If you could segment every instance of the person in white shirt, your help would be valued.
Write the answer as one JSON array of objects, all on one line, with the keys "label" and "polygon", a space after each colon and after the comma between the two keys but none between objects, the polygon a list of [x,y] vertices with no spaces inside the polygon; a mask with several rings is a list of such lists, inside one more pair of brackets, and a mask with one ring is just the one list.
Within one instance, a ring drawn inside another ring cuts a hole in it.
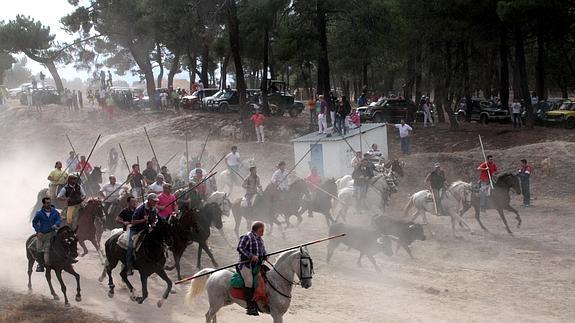
[{"label": "person in white shirt", "polygon": [[514,128],[521,128],[521,118],[522,106],[520,102],[519,102],[517,98],[514,98],[511,107],[512,119]]},{"label": "person in white shirt", "polygon": [[374,143],[368,151],[367,153],[372,157],[381,157],[382,153],[381,152],[378,148],[377,144]]},{"label": "person in white shirt", "polygon": [[413,131],[412,127],[406,124],[405,120],[401,119],[400,124],[387,124],[387,126],[391,126],[398,129],[399,131],[401,149],[403,154],[408,155],[409,155],[409,146],[410,132]]},{"label": "person in white shirt", "polygon": [[162,192],[163,192],[163,185],[165,184],[164,180],[164,176],[162,174],[158,174],[156,178],[156,181],[147,187],[155,193],[158,194]]},{"label": "person in white shirt", "polygon": [[535,107],[539,102],[539,98],[536,93],[536,92],[533,91],[531,94],[531,101],[532,107]]},{"label": "person in white shirt", "polygon": [[77,165],[79,162],[78,156],[73,152],[75,151],[70,151],[69,154],[69,156],[66,161],[66,169],[69,170],[73,171],[76,169]]},{"label": "person in white shirt", "polygon": [[200,170],[200,172],[202,175],[203,176],[207,176],[207,171],[201,167],[201,163],[199,162],[198,161],[195,165],[195,168],[190,171],[189,176],[189,181],[191,182],[193,181],[195,176],[196,176],[197,170]]},{"label": "person in white shirt", "polygon": [[113,204],[117,203],[119,199],[120,192],[119,188],[121,185],[117,183],[116,177],[113,175],[109,175],[109,183],[103,185],[100,191],[100,196],[107,200],[103,204],[103,209],[106,215],[107,216],[111,210]]},{"label": "person in white shirt", "polygon": [[286,192],[289,188],[289,184],[287,178],[288,173],[286,169],[285,170],[286,164],[284,161],[280,161],[277,166],[277,170],[273,173],[271,180],[271,183],[276,186],[278,190],[282,192]]},{"label": "person in white shirt", "polygon": [[232,146],[231,148],[231,152],[229,153],[225,156],[226,164],[229,170],[232,181],[238,184],[239,185],[241,185],[242,180],[239,176],[240,159],[240,155],[237,151],[237,146]]},{"label": "person in white shirt", "polygon": [[433,125],[433,121],[431,113],[431,110],[432,106],[430,101],[428,97],[423,105],[422,110],[423,108],[424,118],[424,127],[427,127],[428,121],[432,127]]}]

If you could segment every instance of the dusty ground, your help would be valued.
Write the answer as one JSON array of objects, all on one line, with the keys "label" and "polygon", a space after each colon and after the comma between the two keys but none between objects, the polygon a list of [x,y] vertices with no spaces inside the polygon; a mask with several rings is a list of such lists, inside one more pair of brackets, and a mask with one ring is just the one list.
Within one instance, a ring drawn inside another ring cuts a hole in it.
[{"label": "dusty ground", "polygon": [[[403,251],[394,257],[377,256],[383,271],[378,274],[366,260],[362,268],[356,265],[357,253],[342,247],[337,250],[331,265],[325,264],[325,245],[309,247],[316,266],[313,286],[310,290],[294,289],[292,305],[285,319],[289,322],[415,322],[445,321],[472,322],[569,322],[575,317],[575,269],[573,206],[573,152],[573,134],[563,129],[538,129],[534,131],[508,131],[509,125],[482,126],[473,124],[456,133],[442,129],[416,129],[412,144],[414,154],[405,160],[407,176],[393,202],[392,215],[399,214],[408,193],[422,189],[422,174],[432,161],[441,159],[451,179],[470,179],[481,156],[476,143],[477,132],[484,135],[488,151],[494,154],[501,169],[514,169],[518,159],[525,157],[537,163],[546,156],[552,156],[555,162],[553,174],[547,177],[535,173],[533,181],[535,199],[533,208],[520,208],[524,223],[517,229],[513,218],[508,217],[515,235],[507,235],[497,215],[489,211],[483,218],[491,233],[481,232],[479,226],[470,219],[476,234],[461,232],[463,239],[454,239],[450,233],[449,219],[429,218],[436,237],[413,245],[414,259],[409,259]],[[12,292],[0,294],[0,309],[2,320],[19,321],[33,319],[8,316],[24,312],[38,316],[36,310],[19,304],[21,297],[12,293],[26,293],[24,241],[32,231],[26,217],[38,190],[46,185],[45,179],[55,160],[64,158],[69,150],[64,134],[68,133],[79,152],[86,154],[99,133],[103,136],[93,158],[94,165],[105,165],[109,148],[121,141],[129,161],[151,159],[151,154],[142,128],[146,126],[152,137],[160,163],[177,151],[183,152],[185,146],[182,123],[196,128],[190,134],[191,150],[197,152],[210,127],[206,125],[219,120],[233,120],[234,115],[178,115],[160,116],[154,113],[123,114],[113,125],[108,125],[94,112],[71,114],[53,105],[40,116],[17,106],[0,109],[0,121],[2,125],[0,165],[15,186],[3,185],[1,191],[4,201],[0,208],[5,220],[0,228],[0,255],[4,263],[0,286]],[[155,306],[164,286],[160,279],[151,278],[150,297],[143,305],[132,304],[124,288],[118,288],[114,300],[106,296],[107,286],[96,281],[102,267],[92,251],[75,266],[82,277],[82,302],[73,304],[84,310],[109,319],[131,322],[171,321],[178,322],[202,322],[208,304],[205,296],[191,309],[184,305],[185,286],[178,286],[161,310]],[[237,143],[244,157],[256,156],[263,181],[268,181],[273,164],[282,158],[293,165],[292,149],[285,138],[262,145],[215,138],[208,142],[208,153],[218,159],[231,143]],[[283,240],[276,234],[266,237],[267,249],[272,250],[327,235],[324,220],[317,215],[306,219],[301,227],[287,230],[288,240]],[[29,302],[41,304],[43,312],[85,322],[100,320],[72,310],[62,310],[61,303],[33,298]],[[220,264],[235,262],[236,256],[215,233],[210,242]],[[217,318],[224,322],[248,322],[240,307],[231,306],[222,310]],[[43,275],[33,274],[33,294],[49,296]],[[185,253],[184,274],[193,274],[196,249],[194,245]],[[348,221],[360,224],[369,224],[369,215],[356,214],[348,217]],[[307,118],[302,117],[287,120],[289,126],[305,129]],[[232,237],[233,219],[225,219],[225,231]],[[70,296],[75,287],[72,277],[65,275]],[[390,137],[391,153],[397,152],[397,141],[394,135]],[[269,315],[248,321],[270,322]],[[274,126],[285,122],[281,119],[275,119]],[[513,205],[520,205],[519,197],[515,197]],[[168,166],[175,170],[177,161]],[[211,265],[206,257],[203,265]]]}]

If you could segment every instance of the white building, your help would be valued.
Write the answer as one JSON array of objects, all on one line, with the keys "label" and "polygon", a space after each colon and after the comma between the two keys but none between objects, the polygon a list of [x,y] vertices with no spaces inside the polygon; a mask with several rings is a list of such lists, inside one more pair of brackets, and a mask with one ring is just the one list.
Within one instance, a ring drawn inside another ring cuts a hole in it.
[{"label": "white building", "polygon": [[377,144],[383,158],[388,159],[388,155],[387,132],[385,124],[379,123],[362,124],[361,128],[352,129],[343,137],[337,133],[329,137],[323,134],[321,135],[316,132],[291,140],[294,148],[294,161],[297,162],[304,158],[297,166],[295,170],[296,174],[300,177],[304,177],[310,174],[311,165],[316,167],[323,178],[337,178],[352,173],[351,161],[354,156],[354,151],[362,151],[366,153],[373,143]]}]

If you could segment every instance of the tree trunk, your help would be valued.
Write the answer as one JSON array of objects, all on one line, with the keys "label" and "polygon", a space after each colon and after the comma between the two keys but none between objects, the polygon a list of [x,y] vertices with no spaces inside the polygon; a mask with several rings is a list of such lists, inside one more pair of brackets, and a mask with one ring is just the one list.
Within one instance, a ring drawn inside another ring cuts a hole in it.
[{"label": "tree trunk", "polygon": [[510,85],[509,74],[509,65],[508,58],[509,48],[507,42],[507,27],[502,23],[500,23],[499,33],[500,35],[499,54],[500,58],[499,91],[501,106],[506,110],[509,106],[509,89]]},{"label": "tree trunk", "polygon": [[180,68],[180,58],[181,54],[178,52],[174,52],[174,56],[173,60],[168,76],[168,88],[173,88],[173,84],[174,78],[176,74]]},{"label": "tree trunk", "polygon": [[225,57],[224,58],[222,62],[220,74],[221,74],[220,86],[222,89],[227,87],[227,71],[229,63],[229,55]]},{"label": "tree trunk", "polygon": [[450,42],[445,42],[445,51],[444,72],[445,78],[444,82],[445,96],[445,102],[444,109],[447,114],[450,124],[450,129],[454,130],[458,129],[458,123],[453,110],[451,106],[453,100],[450,94],[452,77],[454,72],[452,69],[452,63],[451,46]]},{"label": "tree trunk", "polygon": [[422,51],[421,40],[416,47],[417,53],[416,51],[415,64],[415,101],[418,105],[420,101],[422,96],[422,61]]},{"label": "tree trunk", "polygon": [[523,101],[524,108],[526,109],[526,122],[528,128],[533,128],[534,121],[533,118],[533,112],[529,90],[528,85],[527,73],[525,57],[524,46],[524,36],[522,32],[520,24],[515,24],[515,52],[516,68],[518,69],[520,94]]},{"label": "tree trunk", "polygon": [[462,40],[459,44],[458,50],[461,61],[463,81],[463,90],[466,101],[467,110],[466,117],[467,122],[471,122],[472,108],[472,98],[470,81],[469,62],[468,56],[465,44]]},{"label": "tree trunk", "polygon": [[538,49],[537,53],[536,74],[536,92],[540,100],[546,99],[547,95],[546,96],[545,81],[545,71],[544,67],[545,63],[544,64],[545,56],[544,47],[545,45],[543,37],[543,32],[539,29],[537,36],[537,45]]},{"label": "tree trunk", "polygon": [[415,72],[414,69],[414,60],[413,53],[410,53],[407,62],[407,68],[406,72],[407,76],[406,79],[406,83],[404,84],[403,93],[404,98],[408,100],[412,100],[413,94],[412,89],[413,91],[414,77]]},{"label": "tree trunk", "polygon": [[155,97],[156,91],[156,87],[154,75],[149,53],[146,49],[142,53],[142,49],[136,45],[131,44],[128,48],[137,65],[144,75],[146,82],[146,87],[148,94],[150,105],[157,108]]},{"label": "tree trunk", "polygon": [[264,115],[269,116],[271,113],[269,105],[268,96],[268,82],[269,48],[270,44],[269,31],[269,27],[266,23],[264,30],[263,62],[262,77],[260,86],[262,98],[263,110]]},{"label": "tree trunk", "polygon": [[60,77],[57,69],[53,61],[47,61],[43,63],[48,69],[51,75],[54,80],[56,87],[56,88],[59,93],[63,93],[64,89],[62,81]]},{"label": "tree trunk", "polygon": [[318,73],[317,77],[318,81],[317,87],[317,91],[327,96],[331,88],[330,83],[330,71],[328,55],[327,32],[327,22],[326,13],[325,0],[316,0],[316,26],[319,36],[320,50],[318,60]]},{"label": "tree trunk", "polygon": [[368,64],[364,61],[362,64],[362,72],[361,76],[362,80],[362,87],[368,88]]},{"label": "tree trunk", "polygon": [[385,73],[384,79],[384,83],[383,87],[384,89],[384,93],[383,93],[386,97],[389,93],[389,92],[394,90],[395,75],[396,71],[394,70],[390,70]]},{"label": "tree trunk", "polygon": [[162,58],[162,54],[161,47],[159,43],[156,43],[156,61],[158,64],[160,70],[157,79],[157,86],[158,88],[162,88],[162,85],[164,70]]},{"label": "tree trunk", "polygon": [[[210,86],[209,79],[209,47],[205,42],[202,49],[201,64],[201,68],[200,79],[202,83],[204,88],[208,88]],[[227,0],[230,1],[232,0]]]},{"label": "tree trunk", "polygon": [[[230,47],[233,58],[236,71],[236,80],[239,97],[240,107],[240,119],[246,119],[248,115],[248,110],[246,104],[246,86],[241,55],[241,42],[239,32],[239,25],[235,0],[227,0],[225,1],[227,12],[226,16],[227,20],[227,26],[230,42]],[[247,123],[244,123],[244,127],[247,131]]]}]

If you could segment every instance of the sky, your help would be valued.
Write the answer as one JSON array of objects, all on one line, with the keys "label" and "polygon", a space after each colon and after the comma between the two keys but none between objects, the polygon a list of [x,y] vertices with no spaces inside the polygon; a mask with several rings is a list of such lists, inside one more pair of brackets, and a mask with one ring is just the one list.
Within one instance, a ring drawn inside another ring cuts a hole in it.
[{"label": "sky", "polygon": [[[73,41],[74,37],[61,29],[60,18],[73,11],[74,7],[69,4],[67,0],[0,0],[0,20],[7,21],[13,19],[19,14],[24,14],[42,22],[45,25],[50,26],[51,32],[56,35],[56,40],[61,43]],[[72,65],[68,66],[59,65],[58,69],[61,77],[71,80],[78,77],[84,80],[89,77],[89,73],[84,71],[76,71]],[[35,75],[41,71],[50,76],[48,70],[40,64],[28,59],[28,66]],[[139,78],[131,76],[129,72],[126,76],[117,76],[113,79],[122,79],[131,83]],[[80,1],[81,4],[86,1]]]}]

